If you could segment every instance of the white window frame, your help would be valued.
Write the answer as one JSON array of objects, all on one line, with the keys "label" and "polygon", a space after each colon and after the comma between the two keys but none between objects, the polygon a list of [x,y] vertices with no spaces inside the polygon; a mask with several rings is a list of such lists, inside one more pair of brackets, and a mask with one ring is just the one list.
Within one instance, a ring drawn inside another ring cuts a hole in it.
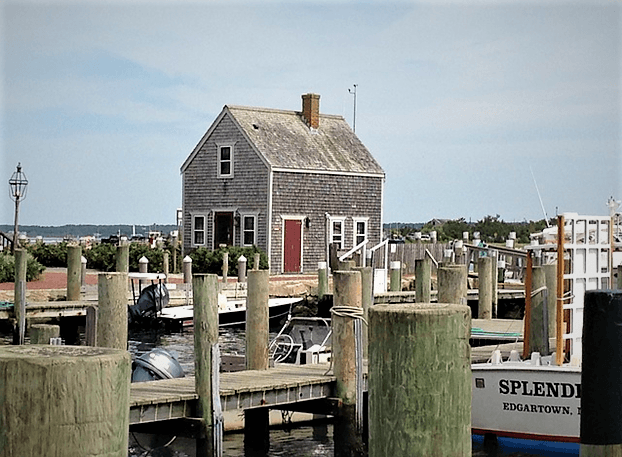
[{"label": "white window frame", "polygon": [[332,244],[336,243],[335,240],[335,233],[334,229],[337,222],[341,223],[341,235],[340,233],[341,240],[339,241],[339,245],[338,250],[342,250],[345,249],[345,223],[346,217],[336,217],[332,216],[330,219],[330,243]]},{"label": "white window frame", "polygon": [[[367,240],[369,238],[368,227],[369,217],[353,217],[353,242],[352,246],[357,246],[363,241]],[[357,231],[359,222],[364,224],[364,232],[362,241],[357,239],[359,235]]]},{"label": "white window frame", "polygon": [[[193,214],[192,217],[192,246],[206,246],[207,230],[207,216],[204,214]],[[196,243],[196,232],[203,232],[203,243]],[[199,217],[203,219],[203,226],[202,230],[196,229],[196,221]]]},{"label": "white window frame", "polygon": [[[240,226],[241,232],[241,246],[246,247],[257,245],[257,220],[258,218],[256,214],[250,214],[241,214],[241,228]],[[251,230],[246,230],[245,221],[246,223],[246,218],[253,218],[253,243],[248,245],[245,241],[245,236],[246,232]]]},{"label": "white window frame", "polygon": [[[217,178],[234,178],[234,147],[235,143],[218,143],[217,146]],[[229,148],[230,152],[229,160],[228,160],[230,168],[229,169],[230,172],[226,174],[222,173],[222,166],[223,162],[222,155],[222,150],[225,148]]]}]

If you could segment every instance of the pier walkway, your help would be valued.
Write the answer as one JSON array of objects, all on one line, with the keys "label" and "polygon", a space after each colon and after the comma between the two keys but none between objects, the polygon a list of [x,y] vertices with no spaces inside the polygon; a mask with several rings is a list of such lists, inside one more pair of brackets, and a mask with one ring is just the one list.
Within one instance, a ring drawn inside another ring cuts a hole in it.
[{"label": "pier walkway", "polygon": [[[330,364],[295,365],[281,364],[267,370],[220,373],[220,397],[223,412],[236,411],[260,407],[326,414],[330,414],[334,411],[335,403],[333,399],[336,379],[332,374],[327,374]],[[185,378],[143,382],[131,384],[130,407],[130,425],[170,420],[197,417],[196,408],[197,396],[195,392],[195,378],[190,376]],[[514,348],[522,354],[522,342],[510,343],[472,348],[471,355],[472,362],[484,362],[489,359],[494,349],[500,349],[505,359]],[[367,390],[367,367],[364,367],[364,390]],[[317,400],[324,401],[318,404]]]},{"label": "pier walkway", "polygon": [[[292,404],[297,404],[304,410],[304,401],[328,399],[332,397],[336,377],[326,374],[329,368],[329,364],[299,365],[282,364],[268,370],[256,371],[243,371],[220,374],[220,395],[223,412],[260,407],[291,409]],[[184,418],[195,417],[196,404],[195,377],[143,382],[131,384],[130,413],[130,425],[142,423]]]}]

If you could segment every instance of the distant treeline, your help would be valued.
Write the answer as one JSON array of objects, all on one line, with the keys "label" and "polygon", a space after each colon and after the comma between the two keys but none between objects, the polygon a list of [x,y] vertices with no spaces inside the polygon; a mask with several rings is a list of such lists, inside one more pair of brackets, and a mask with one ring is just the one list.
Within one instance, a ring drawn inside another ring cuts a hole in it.
[{"label": "distant treeline", "polygon": [[[167,236],[171,231],[178,230],[176,225],[157,224],[147,225],[92,225],[86,224],[77,225],[69,224],[71,225],[54,226],[20,225],[19,230],[20,234],[25,234],[30,238],[39,236],[46,237],[55,237],[59,238],[68,237],[75,237],[96,236],[100,238],[107,238],[113,235],[123,235],[130,237],[134,234],[147,237],[150,231],[158,231]],[[0,225],[0,231],[7,233],[14,231],[14,225]]]}]

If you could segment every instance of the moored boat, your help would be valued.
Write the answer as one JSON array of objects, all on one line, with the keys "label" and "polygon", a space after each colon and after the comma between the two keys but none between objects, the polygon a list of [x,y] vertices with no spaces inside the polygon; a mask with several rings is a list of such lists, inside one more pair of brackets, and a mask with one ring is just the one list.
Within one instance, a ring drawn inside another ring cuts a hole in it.
[{"label": "moored boat", "polygon": [[502,360],[499,351],[495,351],[489,362],[472,364],[472,429],[474,434],[491,434],[508,437],[555,441],[579,442],[581,406],[581,376],[583,307],[584,295],[587,290],[608,289],[613,282],[612,263],[612,221],[611,217],[589,216],[580,216],[574,213],[569,213],[559,217],[556,239],[543,245],[535,244],[529,247],[530,254],[543,263],[553,258],[557,261],[557,291],[550,291],[548,296],[556,298],[556,351],[552,355],[533,353],[523,361],[517,351],[513,351],[508,360]]}]

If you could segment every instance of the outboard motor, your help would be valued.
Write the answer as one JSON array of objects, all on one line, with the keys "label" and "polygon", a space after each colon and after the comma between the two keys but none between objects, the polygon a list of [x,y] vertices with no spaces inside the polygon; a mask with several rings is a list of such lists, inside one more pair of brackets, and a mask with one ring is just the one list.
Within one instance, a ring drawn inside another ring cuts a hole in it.
[{"label": "outboard motor", "polygon": [[169,303],[170,297],[168,290],[164,284],[160,283],[147,286],[141,292],[136,304],[128,306],[128,316],[131,323],[135,323],[145,319],[149,319],[157,317],[157,313],[159,312]]},{"label": "outboard motor", "polygon": [[155,381],[153,380],[180,378],[185,376],[183,369],[177,359],[177,354],[161,348],[156,348],[134,360],[132,367],[132,376],[131,381],[134,382]]}]

